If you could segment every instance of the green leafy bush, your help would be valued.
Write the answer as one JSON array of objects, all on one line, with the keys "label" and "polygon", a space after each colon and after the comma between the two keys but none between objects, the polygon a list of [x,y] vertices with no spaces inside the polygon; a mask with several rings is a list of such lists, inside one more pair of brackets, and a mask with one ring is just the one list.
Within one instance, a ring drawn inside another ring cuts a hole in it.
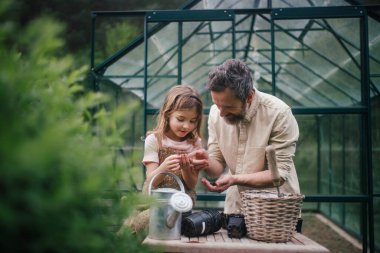
[{"label": "green leafy bush", "polygon": [[[121,223],[121,219],[129,214],[135,205],[141,202],[137,195],[127,194],[128,204],[121,202],[121,197],[117,190],[121,170],[127,170],[114,162],[117,148],[123,144],[121,133],[128,130],[117,127],[117,120],[128,116],[128,108],[108,112],[101,108],[101,104],[107,101],[107,97],[100,93],[85,92],[80,84],[87,73],[87,67],[75,69],[75,62],[71,56],[62,54],[63,40],[58,36],[64,31],[61,25],[49,18],[42,17],[23,27],[16,23],[0,22],[0,223],[0,252],[148,252],[152,250],[142,246],[140,238],[133,236],[127,231],[123,235],[115,236],[115,231]],[[5,13],[5,0],[0,6],[0,16]]]}]

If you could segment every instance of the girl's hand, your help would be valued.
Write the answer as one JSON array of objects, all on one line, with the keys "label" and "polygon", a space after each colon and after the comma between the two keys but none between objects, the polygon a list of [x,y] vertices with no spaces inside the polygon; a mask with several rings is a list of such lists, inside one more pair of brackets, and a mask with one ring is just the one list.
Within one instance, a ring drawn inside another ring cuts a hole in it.
[{"label": "girl's hand", "polygon": [[179,155],[175,154],[175,155],[168,156],[160,166],[160,169],[162,169],[162,171],[173,172],[180,170],[181,155]]},{"label": "girl's hand", "polygon": [[190,159],[188,155],[186,154],[181,154],[180,156],[181,158],[180,163],[181,169],[186,170],[193,170],[194,168],[193,164],[192,164]]}]

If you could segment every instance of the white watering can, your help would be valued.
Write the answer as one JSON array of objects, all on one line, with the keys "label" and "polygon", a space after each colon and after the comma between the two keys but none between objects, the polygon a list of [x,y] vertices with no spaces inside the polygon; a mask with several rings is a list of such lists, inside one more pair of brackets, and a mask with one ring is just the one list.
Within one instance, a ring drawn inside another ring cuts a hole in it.
[{"label": "white watering can", "polygon": [[[148,237],[153,239],[164,240],[177,240],[181,239],[181,213],[190,211],[193,205],[192,200],[185,192],[184,186],[179,177],[172,173],[166,172],[162,172],[153,176],[148,187],[148,194],[156,198],[158,203],[150,208],[149,229]],[[171,188],[159,188],[152,190],[152,184],[155,178],[161,174],[165,174],[174,178],[180,187],[181,191]]]}]

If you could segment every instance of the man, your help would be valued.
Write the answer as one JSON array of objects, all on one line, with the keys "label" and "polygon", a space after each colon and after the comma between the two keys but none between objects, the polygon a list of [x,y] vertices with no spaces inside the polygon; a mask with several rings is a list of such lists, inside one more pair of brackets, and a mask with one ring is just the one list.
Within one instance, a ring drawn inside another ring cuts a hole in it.
[{"label": "man", "polygon": [[[196,151],[190,156],[196,169],[202,169],[211,176],[219,177],[217,181],[212,184],[203,177],[202,182],[209,191],[220,192],[227,190],[224,213],[229,214],[241,214],[241,201],[240,192],[249,189],[257,189],[274,188],[270,171],[267,164],[265,150],[269,144],[275,148],[277,165],[281,179],[280,192],[300,193],[298,180],[293,160],[299,133],[298,126],[289,106],[279,99],[271,95],[263,93],[254,88],[251,73],[246,64],[239,60],[231,59],[210,71],[206,88],[210,91],[214,105],[211,107],[208,122],[209,137],[208,142],[208,151]],[[225,168],[228,168],[228,172],[224,174]]]}]

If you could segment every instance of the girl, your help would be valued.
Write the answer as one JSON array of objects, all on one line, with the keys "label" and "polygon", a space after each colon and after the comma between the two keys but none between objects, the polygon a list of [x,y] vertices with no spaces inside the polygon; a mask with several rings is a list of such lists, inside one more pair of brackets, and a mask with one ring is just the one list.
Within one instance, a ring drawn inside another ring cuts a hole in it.
[{"label": "girl", "polygon": [[[147,175],[144,183],[143,192],[147,193],[148,186],[153,176],[161,172],[169,172],[178,176],[184,184],[187,193],[192,199],[194,204],[196,198],[195,187],[198,180],[198,172],[193,167],[187,154],[195,150],[202,148],[200,133],[202,118],[203,105],[198,93],[193,87],[186,85],[178,85],[171,88],[168,92],[166,96],[157,118],[157,125],[154,130],[148,132],[145,141],[144,156],[142,161],[146,168]],[[145,210],[132,219],[127,220],[126,225],[132,228],[134,232],[140,231],[148,226],[149,220],[149,210]],[[179,189],[178,183],[171,177],[163,174],[157,175],[152,183],[152,188],[161,188],[166,187]]]}]

